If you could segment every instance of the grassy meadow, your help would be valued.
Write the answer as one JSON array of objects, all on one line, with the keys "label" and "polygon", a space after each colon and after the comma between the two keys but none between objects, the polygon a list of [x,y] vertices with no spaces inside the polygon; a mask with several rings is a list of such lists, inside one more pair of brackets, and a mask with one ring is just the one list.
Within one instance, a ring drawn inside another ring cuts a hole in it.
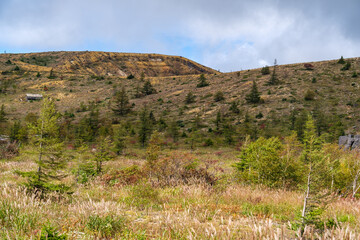
[{"label": "grassy meadow", "polygon": [[[200,174],[187,177],[174,176],[169,182],[164,178],[150,177],[142,174],[140,170],[145,168],[146,149],[127,149],[123,155],[105,163],[102,175],[92,177],[82,184],[76,181],[77,175],[73,172],[77,165],[76,158],[70,159],[67,176],[63,181],[72,185],[72,195],[53,194],[42,201],[33,194],[28,194],[20,184],[26,180],[13,172],[17,170],[29,170],[36,168],[29,147],[22,150],[23,154],[13,159],[0,162],[0,239],[46,239],[46,235],[55,237],[47,239],[293,239],[300,236],[296,228],[303,202],[303,192],[268,188],[260,186],[251,186],[240,183],[232,166],[238,159],[239,152],[230,148],[222,149],[201,148],[194,150],[163,150],[159,157],[174,165],[173,170],[196,162],[198,168],[204,168],[216,182],[212,182]],[[305,229],[305,237],[311,239],[359,239],[360,201],[347,198],[336,197],[327,207],[323,215],[336,221],[336,227],[325,229],[321,234],[311,229]],[[74,150],[68,149],[66,155],[79,155]]]}]

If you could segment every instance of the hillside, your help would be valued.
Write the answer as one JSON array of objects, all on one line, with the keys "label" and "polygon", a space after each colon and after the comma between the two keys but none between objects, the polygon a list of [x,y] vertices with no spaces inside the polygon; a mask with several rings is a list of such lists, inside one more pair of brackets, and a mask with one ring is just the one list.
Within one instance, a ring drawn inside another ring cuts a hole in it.
[{"label": "hillside", "polygon": [[[56,99],[58,107],[61,111],[73,112],[77,116],[81,116],[80,105],[93,101],[97,102],[103,115],[112,117],[111,107],[115,90],[121,86],[125,86],[135,111],[146,105],[153,110],[157,119],[161,116],[167,119],[174,119],[185,122],[185,128],[190,126],[195,117],[198,116],[211,127],[218,111],[228,116],[232,123],[237,125],[243,123],[247,115],[253,119],[255,124],[270,126],[270,122],[275,123],[281,128],[289,124],[289,119],[292,109],[299,113],[303,109],[310,111],[320,111],[325,118],[336,117],[341,120],[347,132],[356,133],[360,131],[358,121],[360,114],[358,110],[360,100],[359,83],[360,62],[359,58],[345,59],[351,63],[350,70],[341,70],[345,64],[339,64],[336,60],[316,62],[312,62],[313,68],[309,70],[305,68],[303,63],[277,66],[275,74],[280,84],[272,85],[267,84],[272,75],[273,67],[270,67],[270,74],[263,75],[260,68],[229,73],[220,73],[183,58],[151,54],[152,55],[87,52],[71,53],[60,52],[56,53],[20,54],[0,54],[1,81],[8,86],[4,94],[0,95],[1,103],[5,105],[10,120],[24,117],[29,113],[38,113],[40,102],[24,102],[25,93],[42,93],[46,85],[46,94]],[[144,81],[140,78],[141,72],[145,72],[145,80],[149,78],[158,93],[139,98],[135,98],[136,89],[142,86]],[[250,104],[245,101],[245,97],[250,91],[253,81],[256,81],[263,103],[259,104]],[[196,88],[200,73],[206,73],[205,76],[210,85],[202,88]],[[47,56],[53,56],[46,66],[36,66],[30,59],[44,59]],[[185,96],[191,91],[196,97],[194,103],[184,104]],[[233,114],[228,110],[233,102],[237,102],[241,114]],[[120,62],[127,65],[125,74],[116,74]],[[215,101],[213,96],[220,91],[224,94],[225,100]],[[54,79],[48,78],[50,69],[54,69]],[[308,91],[313,95],[311,99],[305,100],[305,96]],[[130,73],[136,76],[132,79],[128,79],[124,76]],[[182,71],[177,71],[177,64],[181,64]],[[19,70],[13,71],[15,64],[19,66]],[[279,134],[273,125],[273,130],[267,129]],[[150,60],[162,58],[159,62]],[[136,118],[133,113],[128,118]],[[134,62],[124,60],[134,59]],[[10,59],[12,64],[6,63]]]},{"label": "hillside", "polygon": [[[131,74],[140,77],[142,73],[149,77],[156,77],[178,75],[183,75],[205,73],[216,73],[216,71],[185,58],[176,56],[171,56],[156,54],[113,53],[111,52],[51,52],[37,53],[15,54],[0,54],[0,71],[12,70],[14,64],[19,66],[22,70],[32,72],[50,72],[52,70],[58,73],[65,74],[82,74],[109,76],[116,76],[125,77]],[[9,59],[12,64],[5,64]]]},{"label": "hillside", "polygon": [[[347,59],[340,63],[336,60],[286,65],[227,73],[217,72],[185,59],[180,72],[172,65],[178,57],[165,58],[150,67],[145,67],[145,62],[149,63],[149,56],[135,55],[144,63],[144,67],[127,62],[130,70],[121,76],[110,73],[117,62],[100,58],[113,53],[70,53],[60,52],[29,55],[1,55],[0,67],[0,239],[45,239],[51,236],[66,239],[314,239],[359,239],[360,214],[358,209],[360,165],[357,151],[347,151],[338,147],[337,140],[345,133],[359,133],[360,103],[359,80],[360,58]],[[27,93],[48,95],[51,99],[25,101]],[[67,68],[66,61],[77,63],[78,68]],[[39,63],[43,56],[57,55]],[[126,106],[120,113],[119,105]],[[86,58],[87,63],[78,60]]]}]

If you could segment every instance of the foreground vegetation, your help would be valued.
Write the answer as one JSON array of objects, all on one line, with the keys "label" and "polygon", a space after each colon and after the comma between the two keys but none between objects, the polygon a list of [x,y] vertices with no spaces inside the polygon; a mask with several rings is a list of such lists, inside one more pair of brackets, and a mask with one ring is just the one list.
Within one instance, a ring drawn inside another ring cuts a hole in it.
[{"label": "foreground vegetation", "polygon": [[[76,174],[70,174],[76,167],[76,161],[70,162],[68,176],[63,182],[73,184],[73,193],[69,195],[50,194],[46,199],[41,200],[36,195],[27,193],[26,189],[17,185],[26,179],[14,174],[14,170],[26,170],[35,168],[35,163],[25,156],[9,161],[1,161],[0,166],[1,171],[0,212],[1,239],[36,239],[49,233],[59,236],[65,236],[71,239],[115,238],[134,239],[237,239],[241,238],[252,239],[266,238],[270,239],[293,238],[300,235],[296,226],[300,218],[303,201],[303,192],[278,189],[271,189],[257,185],[248,186],[236,180],[231,167],[233,163],[238,162],[238,152],[230,149],[221,150],[201,149],[194,151],[169,150],[162,152],[161,158],[178,162],[199,160],[200,166],[206,168],[206,164],[210,165],[208,169],[218,179],[215,185],[210,185],[205,179],[194,176],[186,182],[179,180],[170,183],[151,181],[148,177],[140,178],[134,165],[141,167],[146,166],[145,151],[127,149],[127,157],[119,157],[106,163],[104,167],[105,174],[91,178],[82,184],[76,182]],[[359,226],[359,200],[337,196],[324,211],[322,218],[328,223],[321,232],[309,227],[304,236],[318,236],[348,239],[357,239]]]}]

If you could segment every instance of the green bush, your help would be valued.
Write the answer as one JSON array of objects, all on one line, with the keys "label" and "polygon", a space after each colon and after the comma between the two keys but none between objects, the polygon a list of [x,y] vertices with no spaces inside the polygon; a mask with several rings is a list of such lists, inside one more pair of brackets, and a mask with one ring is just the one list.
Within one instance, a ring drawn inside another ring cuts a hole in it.
[{"label": "green bush", "polygon": [[339,64],[345,64],[345,61],[342,55],[341,57],[338,61]]},{"label": "green bush", "polygon": [[271,73],[270,72],[269,66],[264,66],[261,70],[261,74],[263,75],[267,75]]},{"label": "green bush", "polygon": [[214,100],[215,102],[219,102],[225,100],[225,98],[223,92],[219,91],[214,95]]},{"label": "green bush", "polygon": [[197,88],[199,88],[209,86],[209,83],[207,82],[205,77],[204,74],[201,74],[199,78],[199,83],[197,84]]},{"label": "green bush", "polygon": [[307,90],[307,91],[304,96],[304,98],[306,101],[310,101],[314,100],[315,96],[315,92],[311,90]]},{"label": "green bush", "polygon": [[191,92],[189,92],[186,96],[185,100],[185,104],[190,104],[195,102],[195,100],[196,96]]},{"label": "green bush", "polygon": [[204,145],[205,146],[213,146],[214,144],[214,142],[209,138],[205,140]]},{"label": "green bush", "polygon": [[127,79],[134,79],[135,78],[134,75],[131,74],[127,76]]},{"label": "green bush", "polygon": [[92,232],[97,238],[102,239],[106,238],[106,239],[114,237],[117,233],[121,233],[124,229],[125,225],[125,219],[121,216],[112,216],[110,215],[103,217],[96,215],[90,215],[86,224],[86,228]]},{"label": "green bush", "polygon": [[66,240],[67,238],[68,237],[64,234],[61,234],[57,231],[55,227],[53,227],[50,225],[44,225],[41,231],[40,240]]},{"label": "green bush", "polygon": [[346,62],[346,63],[341,69],[341,71],[346,71],[350,69],[351,65],[351,63],[350,62]]},{"label": "green bush", "polygon": [[127,203],[135,206],[140,209],[144,209],[147,207],[153,206],[158,204],[159,203],[160,203],[159,195],[159,191],[151,186],[149,183],[140,183],[142,184],[135,185],[130,191],[130,195],[126,200]]},{"label": "green bush", "polygon": [[261,112],[259,113],[254,117],[258,119],[259,119],[263,118],[263,114]]}]

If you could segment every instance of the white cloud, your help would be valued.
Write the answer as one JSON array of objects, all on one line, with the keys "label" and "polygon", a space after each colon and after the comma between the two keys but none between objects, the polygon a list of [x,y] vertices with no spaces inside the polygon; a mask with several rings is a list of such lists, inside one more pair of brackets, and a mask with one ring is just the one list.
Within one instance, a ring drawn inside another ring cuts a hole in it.
[{"label": "white cloud", "polygon": [[[355,0],[301,1],[271,0],[248,1],[226,0],[185,0],[181,1],[161,0],[119,0],[76,0],[35,0],[31,1],[21,0],[5,0],[0,2],[0,45],[8,50],[17,49],[28,51],[41,50],[93,50],[151,52],[187,56],[183,49],[192,49],[191,55],[201,63],[223,71],[227,71],[259,67],[272,64],[275,57],[280,64],[337,58],[341,55],[349,57],[360,55],[360,48],[357,44],[360,38],[360,29],[355,27],[360,18],[356,11],[360,6],[360,2]],[[171,38],[179,41],[170,42]]]}]

